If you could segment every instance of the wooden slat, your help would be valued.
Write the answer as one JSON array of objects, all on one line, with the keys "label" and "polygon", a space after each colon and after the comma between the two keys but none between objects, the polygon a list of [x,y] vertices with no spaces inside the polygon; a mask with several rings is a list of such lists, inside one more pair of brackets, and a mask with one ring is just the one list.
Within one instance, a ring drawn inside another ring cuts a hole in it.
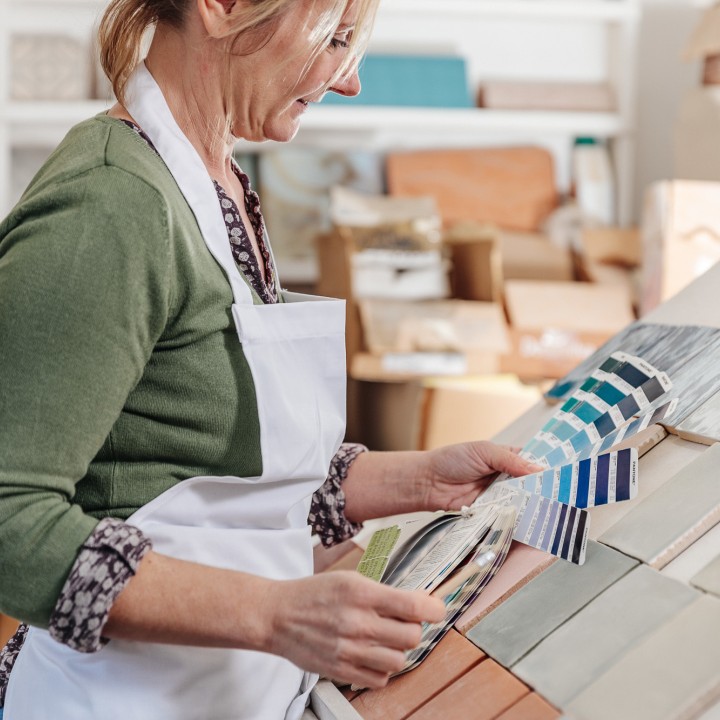
[{"label": "wooden slat", "polygon": [[528,688],[514,676],[492,660],[488,659],[465,674],[457,681],[410,716],[411,720],[437,720],[441,718],[472,718],[472,720],[493,720],[499,715],[512,707],[529,692]]},{"label": "wooden slat", "polygon": [[486,655],[455,631],[451,630],[419,667],[390,681],[387,687],[376,690],[366,691],[354,699],[352,703],[356,710],[367,720],[402,720],[457,680],[479,663],[486,659]]}]

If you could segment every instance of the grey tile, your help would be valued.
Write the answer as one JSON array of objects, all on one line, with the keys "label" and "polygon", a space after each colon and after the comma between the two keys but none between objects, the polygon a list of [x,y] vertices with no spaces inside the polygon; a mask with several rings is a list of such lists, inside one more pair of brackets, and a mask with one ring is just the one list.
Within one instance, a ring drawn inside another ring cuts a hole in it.
[{"label": "grey tile", "polygon": [[599,541],[658,568],[663,567],[705,532],[720,520],[720,483],[717,476],[720,465],[720,444],[715,444],[706,450],[600,537]]},{"label": "grey tile", "polygon": [[716,640],[720,635],[720,600],[708,595],[701,595],[671,620],[626,653],[620,660],[569,703],[566,709],[571,716],[580,720],[671,720],[694,717],[703,710],[720,689],[720,643]]},{"label": "grey tile", "polygon": [[718,548],[718,556],[707,565],[691,579],[691,584],[707,592],[711,593],[720,597],[720,548]]},{"label": "grey tile", "polygon": [[588,542],[585,565],[579,566],[563,561],[556,562],[490,613],[469,631],[466,637],[507,668],[513,665],[553,631],[637,564],[633,559],[595,542]]},{"label": "grey tile", "polygon": [[706,446],[672,436],[666,438],[639,460],[638,495],[632,501],[616,503],[595,507],[589,510],[591,520],[588,538],[596,540],[647,499],[650,495],[667,482],[678,472],[707,450]]},{"label": "grey tile", "polygon": [[681,437],[696,442],[702,442],[709,444],[720,441],[720,391],[709,399],[675,427],[672,422],[668,423],[669,427]]},{"label": "grey tile", "polygon": [[513,668],[513,672],[559,708],[564,706],[610,667],[632,647],[700,596],[698,592],[679,582],[666,578],[647,566],[641,564],[612,585],[578,613],[545,639]]}]

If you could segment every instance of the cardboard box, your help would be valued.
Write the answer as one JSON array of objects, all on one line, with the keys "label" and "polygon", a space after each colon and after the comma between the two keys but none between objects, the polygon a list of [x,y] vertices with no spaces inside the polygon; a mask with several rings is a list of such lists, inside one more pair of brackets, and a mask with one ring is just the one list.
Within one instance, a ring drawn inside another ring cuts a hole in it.
[{"label": "cardboard box", "polygon": [[552,243],[547,236],[539,233],[522,233],[503,230],[499,236],[503,276],[505,280],[527,280],[572,281],[574,277],[573,262],[569,251]]},{"label": "cardboard box", "polygon": [[369,351],[379,355],[389,352],[459,352],[476,351],[499,353],[507,351],[507,331],[501,304],[453,300],[417,302],[362,300],[359,304],[366,346]]},{"label": "cardboard box", "polygon": [[420,421],[424,392],[421,382],[378,382],[352,381],[348,407],[348,431],[345,438],[349,441],[363,443],[372,450],[383,451],[416,450],[419,446]]},{"label": "cardboard box", "polygon": [[582,252],[585,259],[593,263],[599,263],[615,265],[631,268],[639,266],[642,261],[642,242],[639,228],[585,228],[582,232],[581,240],[582,244]]},{"label": "cardboard box", "polygon": [[457,299],[487,302],[501,302],[503,276],[502,261],[497,228],[491,225],[481,225],[476,223],[464,222],[452,226],[444,236],[444,242],[450,253],[451,265],[451,277],[452,296]]},{"label": "cardboard box", "polygon": [[428,450],[454,443],[478,440],[488,440],[535,404],[543,395],[537,386],[522,385],[514,375],[493,375],[484,377],[473,377],[453,379],[437,379],[426,381],[424,409],[420,430],[419,449]]},{"label": "cardboard box", "polygon": [[511,326],[519,330],[543,331],[548,329],[584,333],[593,333],[610,337],[635,320],[629,290],[620,286],[611,286],[577,282],[518,281],[505,282],[506,306]]},{"label": "cardboard box", "polygon": [[634,320],[630,290],[625,285],[599,285],[588,283],[558,283],[535,281],[507,281],[506,286],[506,307],[512,327],[510,332],[511,352],[502,358],[501,371],[514,373],[524,378],[561,378],[615,334]]},{"label": "cardboard box", "polygon": [[642,229],[643,249],[643,273],[640,309],[643,315],[684,288],[720,260],[720,182],[688,181],[677,181],[657,183],[650,187],[646,195]]},{"label": "cardboard box", "polygon": [[499,372],[512,373],[525,380],[560,379],[564,377],[610,338],[607,334],[552,329],[544,330],[521,330],[510,328],[509,334],[511,351],[500,359]]},{"label": "cardboard box", "polygon": [[353,299],[349,261],[351,251],[348,246],[349,241],[336,231],[317,236],[316,241],[318,261],[320,271],[316,289],[318,295],[346,300],[346,354],[348,366],[352,357],[363,348],[364,342],[358,306]]},{"label": "cardboard box", "polygon": [[388,191],[395,196],[434,196],[446,227],[464,220],[498,224],[502,228],[524,231],[536,231],[558,203],[552,154],[545,149],[534,147],[510,147],[392,153],[387,156],[387,175]]}]

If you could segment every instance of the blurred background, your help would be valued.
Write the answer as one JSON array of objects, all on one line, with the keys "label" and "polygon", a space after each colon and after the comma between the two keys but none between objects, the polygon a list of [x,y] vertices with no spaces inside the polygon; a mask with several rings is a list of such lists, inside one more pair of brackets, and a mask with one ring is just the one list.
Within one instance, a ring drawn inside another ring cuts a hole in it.
[{"label": "blurred background", "polygon": [[[615,333],[669,297],[720,259],[720,5],[692,0],[383,0],[370,50],[361,69],[363,93],[354,100],[333,96],[307,111],[298,137],[288,145],[238,143],[236,157],[259,191],[283,286],[348,299],[348,438],[378,449],[419,449],[493,435],[540,399],[544,390]],[[93,33],[105,0],[0,0],[0,215],[7,215],[51,150],[74,124],[107,108],[113,100],[95,56]]]}]

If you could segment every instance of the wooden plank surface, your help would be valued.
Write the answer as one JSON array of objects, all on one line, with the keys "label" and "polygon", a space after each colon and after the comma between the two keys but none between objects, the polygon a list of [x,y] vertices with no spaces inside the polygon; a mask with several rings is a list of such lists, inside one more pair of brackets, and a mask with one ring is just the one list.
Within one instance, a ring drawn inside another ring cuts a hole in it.
[{"label": "wooden plank surface", "polygon": [[488,659],[465,674],[457,681],[410,716],[411,720],[438,720],[442,718],[459,718],[477,720],[492,720],[510,708],[529,692],[528,688],[509,672],[493,661]]},{"label": "wooden plank surface", "polygon": [[486,655],[455,631],[451,630],[418,668],[391,680],[386,688],[365,691],[352,701],[353,708],[366,720],[402,720],[410,715],[485,659]]}]

